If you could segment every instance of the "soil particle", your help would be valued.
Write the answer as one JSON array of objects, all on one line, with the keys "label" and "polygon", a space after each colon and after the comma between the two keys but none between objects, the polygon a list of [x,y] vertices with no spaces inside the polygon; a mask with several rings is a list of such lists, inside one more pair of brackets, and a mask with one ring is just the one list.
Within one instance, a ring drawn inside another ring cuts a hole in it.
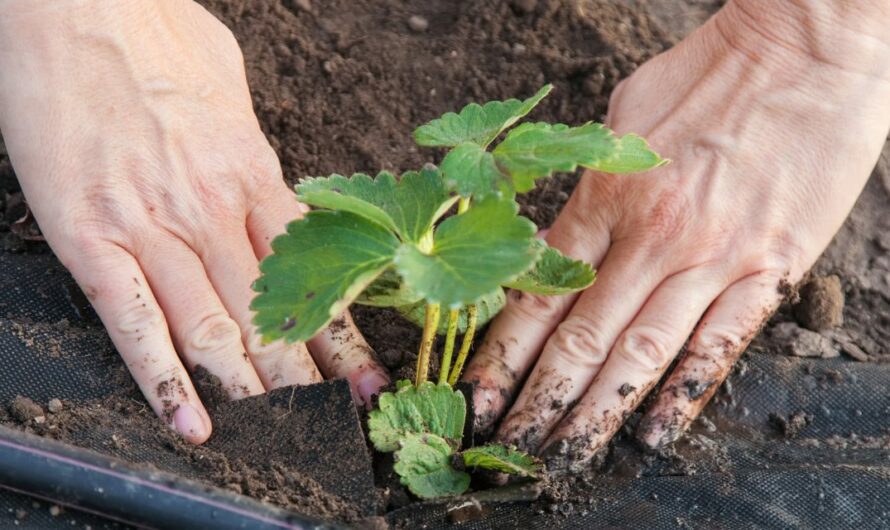
[{"label": "soil particle", "polygon": [[24,423],[37,418],[44,417],[44,411],[42,407],[27,397],[17,396],[10,405],[9,410],[10,415],[20,422]]},{"label": "soil particle", "polygon": [[769,416],[770,423],[775,427],[784,438],[789,439],[797,437],[806,427],[812,423],[813,419],[812,415],[802,411],[798,411],[791,414],[786,418],[780,414],[772,413]]},{"label": "soil particle", "polygon": [[58,413],[62,411],[64,407],[62,401],[57,398],[50,399],[47,405],[47,408],[50,413]]},{"label": "soil particle", "polygon": [[429,21],[424,17],[418,15],[414,15],[408,18],[408,25],[411,30],[418,33],[421,33],[427,30],[429,26]]},{"label": "soil particle", "polygon": [[843,325],[844,295],[840,279],[837,275],[821,277],[813,277],[799,288],[799,301],[793,308],[795,318],[800,325],[807,329],[818,332]]},{"label": "soil particle", "polygon": [[636,388],[628,383],[624,383],[619,387],[618,392],[621,397],[626,397],[636,390]]},{"label": "soil particle", "polygon": [[708,391],[715,383],[714,381],[708,381],[704,382],[697,380],[686,380],[683,384],[686,388],[688,397],[693,400],[697,400],[707,393]]},{"label": "soil particle", "polygon": [[820,334],[798,326],[793,322],[783,322],[771,328],[770,335],[776,345],[782,348],[787,355],[799,357],[815,357],[824,359],[837,357],[841,354],[830,339]]}]

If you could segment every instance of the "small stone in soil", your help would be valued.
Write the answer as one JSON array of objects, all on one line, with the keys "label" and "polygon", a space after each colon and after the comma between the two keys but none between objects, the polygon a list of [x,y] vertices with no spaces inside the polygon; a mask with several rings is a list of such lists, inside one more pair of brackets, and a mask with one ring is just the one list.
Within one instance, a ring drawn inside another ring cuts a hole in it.
[{"label": "small stone in soil", "polygon": [[10,407],[10,414],[17,420],[21,422],[26,422],[38,417],[44,416],[43,408],[27,397],[20,396],[16,396]]},{"label": "small stone in soil", "polygon": [[833,358],[840,356],[838,349],[834,347],[831,340],[820,334],[798,326],[793,322],[783,322],[773,327],[770,332],[773,339],[784,351],[793,356],[800,357]]},{"label": "small stone in soil", "polygon": [[537,6],[537,0],[512,0],[511,4],[515,12],[519,14],[527,14],[533,12]]},{"label": "small stone in soil", "polygon": [[62,514],[63,510],[61,506],[56,505],[52,505],[49,509],[49,512],[52,517],[57,517]]},{"label": "small stone in soil", "polygon": [[455,506],[448,509],[447,515],[448,519],[451,524],[458,524],[479,519],[484,516],[484,511],[479,501],[471,497],[470,499]]},{"label": "small stone in soil", "polygon": [[58,398],[54,398],[48,401],[47,409],[51,413],[57,413],[63,411],[63,403]]},{"label": "small stone in soil", "polygon": [[412,15],[408,20],[408,25],[411,30],[418,33],[426,31],[429,27],[429,23],[427,19],[421,16],[417,15]]},{"label": "small stone in soil", "polygon": [[845,301],[840,278],[835,275],[821,277],[815,277],[804,284],[799,290],[800,301],[794,305],[794,315],[798,323],[803,327],[813,331],[823,331],[839,326],[843,324],[843,313]]}]

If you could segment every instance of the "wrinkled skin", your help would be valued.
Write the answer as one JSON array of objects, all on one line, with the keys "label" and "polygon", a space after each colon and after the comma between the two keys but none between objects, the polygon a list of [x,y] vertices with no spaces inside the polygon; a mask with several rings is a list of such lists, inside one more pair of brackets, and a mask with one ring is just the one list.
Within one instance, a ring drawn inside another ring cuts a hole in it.
[{"label": "wrinkled skin", "polygon": [[88,296],[131,372],[156,413],[188,439],[199,444],[209,437],[212,426],[187,372],[200,365],[219,378],[232,398],[240,398],[280,386],[320,381],[323,376],[349,378],[359,401],[367,401],[389,378],[346,314],[308,345],[262,344],[250,319],[251,283],[259,276],[258,260],[271,252],[270,241],[303,212],[283,180],[277,158],[261,132],[251,105],[241,53],[230,31],[202,8],[190,0],[33,2],[26,0],[0,0],[0,127],[22,188],[48,243]]},{"label": "wrinkled skin", "polygon": [[675,48],[652,59],[616,89],[610,103],[609,123],[618,133],[637,132],[673,163],[648,173],[624,176],[586,174],[545,239],[572,257],[590,261],[599,268],[597,282],[579,296],[548,298],[513,293],[470,364],[464,379],[478,383],[475,399],[479,429],[496,429],[496,438],[551,457],[549,465],[563,469],[585,464],[604,446],[679,355],[683,353],[636,433],[644,446],[657,449],[675,440],[702,409],[729,372],[731,366],[786,293],[813,264],[846,218],[875,164],[890,127],[890,7],[887,3],[783,2],[735,0]]}]

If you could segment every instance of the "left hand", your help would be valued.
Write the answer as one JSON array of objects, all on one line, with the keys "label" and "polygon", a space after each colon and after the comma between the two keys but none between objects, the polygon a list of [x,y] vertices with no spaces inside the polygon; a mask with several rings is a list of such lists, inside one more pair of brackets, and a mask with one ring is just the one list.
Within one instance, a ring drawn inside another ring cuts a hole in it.
[{"label": "left hand", "polygon": [[[504,412],[527,374],[531,373],[495,436],[500,441],[552,456],[547,467],[586,463],[603,447],[656,384],[692,335],[684,354],[640,425],[638,436],[644,445],[654,449],[674,441],[689,425],[729,373],[732,364],[783,298],[783,287],[800,281],[839,229],[863,187],[884,143],[890,123],[890,43],[885,33],[843,34],[841,40],[819,48],[799,32],[814,25],[802,23],[791,29],[778,8],[751,9],[756,0],[733,0],[703,27],[673,49],[649,61],[614,91],[608,124],[619,133],[634,132],[648,138],[655,149],[674,163],[646,174],[618,176],[586,174],[547,236],[549,244],[576,258],[588,260],[599,268],[597,283],[579,296],[541,297],[513,292],[464,377],[476,384],[477,429],[490,429]],[[847,21],[869,30],[879,28],[861,20]],[[835,31],[821,26],[822,36]]]}]

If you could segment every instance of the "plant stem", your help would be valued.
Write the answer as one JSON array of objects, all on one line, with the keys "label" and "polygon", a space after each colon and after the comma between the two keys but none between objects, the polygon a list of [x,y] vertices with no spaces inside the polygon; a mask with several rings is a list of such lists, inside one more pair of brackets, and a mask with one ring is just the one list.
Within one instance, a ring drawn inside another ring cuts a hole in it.
[{"label": "plant stem", "polygon": [[429,370],[430,354],[439,324],[440,308],[439,304],[427,304],[426,307],[425,321],[420,349],[418,354],[415,384],[416,387],[427,381]]},{"label": "plant stem", "polygon": [[458,325],[460,309],[454,309],[449,312],[449,317],[445,343],[440,369],[438,382],[441,384],[447,382],[451,366],[451,362],[453,354]]},{"label": "plant stem", "polygon": [[452,386],[455,385],[460,376],[471,346],[473,342],[477,321],[477,307],[475,304],[468,306],[467,325],[466,333],[464,335],[461,347],[453,369],[449,378],[449,382]]},{"label": "plant stem", "polygon": [[[451,365],[456,337],[457,332],[460,309],[450,309],[445,342],[438,380],[439,384],[447,382]],[[470,197],[461,197],[459,200],[457,213],[460,214],[466,212],[470,205]],[[430,305],[427,305],[427,316],[424,331],[424,345],[427,341],[427,329],[429,325],[429,311]],[[467,352],[464,352],[464,344],[462,344],[462,349],[457,361],[462,365]],[[426,357],[422,361],[427,364],[424,368],[424,372],[428,371],[429,351],[426,351]],[[473,314],[474,328],[475,326],[475,319],[476,307],[473,305],[467,310]],[[423,355],[423,346],[422,344],[421,355]],[[421,363],[420,355],[417,362]],[[418,366],[418,374],[420,369],[420,364]],[[438,320],[438,313],[435,318]]]}]

